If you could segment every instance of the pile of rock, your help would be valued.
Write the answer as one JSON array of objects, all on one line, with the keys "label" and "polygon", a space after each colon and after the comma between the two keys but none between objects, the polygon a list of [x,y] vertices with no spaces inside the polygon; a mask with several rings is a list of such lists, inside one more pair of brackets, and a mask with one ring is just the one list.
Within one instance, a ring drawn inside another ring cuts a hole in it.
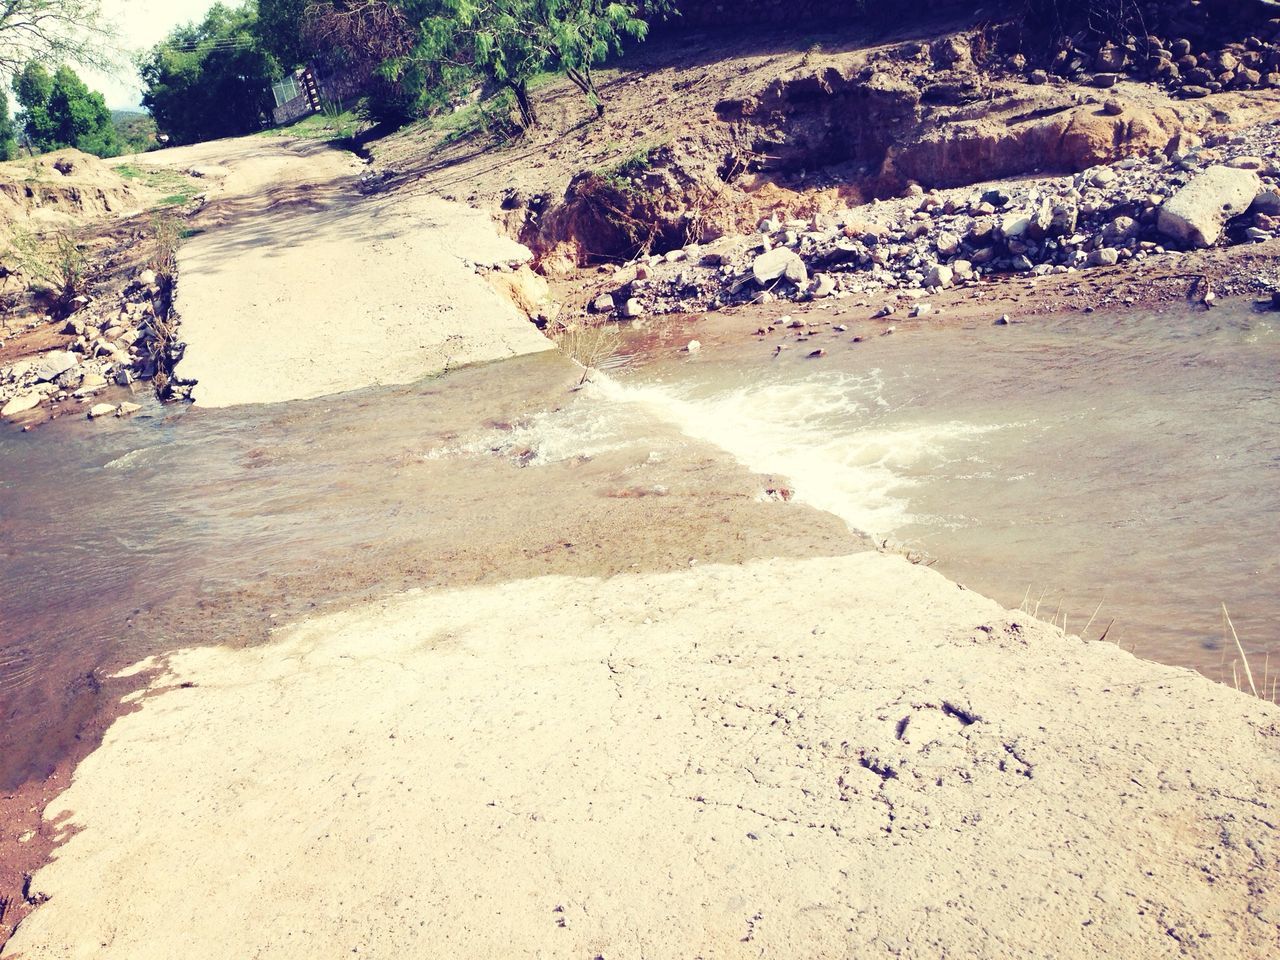
[{"label": "pile of rock", "polygon": [[[137,381],[150,381],[161,369],[166,351],[171,349],[165,334],[165,321],[156,315],[161,292],[155,271],[143,270],[123,292],[122,297],[108,305],[100,301],[88,303],[66,320],[60,332],[67,338],[63,346],[0,368],[0,417],[15,417],[47,402],[87,404],[110,387],[129,387]],[[137,405],[127,402],[119,404],[95,404],[89,411],[89,416],[125,415],[138,409]]]},{"label": "pile of rock", "polygon": [[646,313],[682,312],[778,298],[802,300],[897,291],[922,291],[976,283],[991,276],[1066,273],[1217,244],[1264,241],[1280,234],[1280,125],[1272,123],[1211,146],[1176,145],[1172,156],[1157,154],[1094,168],[1074,176],[1002,183],[989,189],[967,188],[926,192],[916,186],[904,197],[799,220],[764,219],[754,237],[727,237],[708,245],[673,251],[619,271],[620,289],[593,302],[592,310],[633,318]]},{"label": "pile of rock", "polygon": [[[1086,32],[1065,42],[1044,69],[1033,70],[1029,75],[1033,82],[1045,83],[1055,78],[1109,89],[1124,75],[1160,84],[1188,98],[1201,98],[1220,91],[1280,88],[1280,19],[1256,23],[1257,33],[1240,41],[1222,44],[1214,41],[1215,25],[1207,21],[1211,13],[1198,3],[1165,3],[1161,19],[1167,32],[1111,38]],[[1009,67],[1021,73],[1027,67],[1026,58],[1016,54]]]}]

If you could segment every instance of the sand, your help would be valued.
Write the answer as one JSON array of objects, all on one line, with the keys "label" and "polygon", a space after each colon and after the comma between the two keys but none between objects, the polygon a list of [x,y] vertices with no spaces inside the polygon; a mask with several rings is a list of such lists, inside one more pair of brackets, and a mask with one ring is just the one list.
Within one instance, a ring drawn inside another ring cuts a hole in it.
[{"label": "sand", "polygon": [[32,895],[50,898],[20,927],[6,957],[579,957],[1267,957],[1280,948],[1280,710],[1182,670],[1140,661],[1110,645],[1072,639],[892,555],[862,554],[839,559],[777,560],[601,579],[553,577],[419,593],[282,629],[268,647],[179,651],[138,711],[119,720],[46,815],[76,830],[32,881]]},{"label": "sand", "polygon": [[179,250],[176,306],[187,348],[177,375],[197,382],[191,395],[197,404],[212,407],[314,398],[379,384],[406,383],[465,364],[488,361],[553,348],[519,308],[480,273],[495,268],[507,271],[530,260],[529,250],[501,235],[488,215],[454,202],[413,194],[361,196],[354,187],[362,167],[352,155],[311,142],[256,137],[154,154],[176,169],[197,169],[209,186],[209,206],[195,222],[200,231]]}]

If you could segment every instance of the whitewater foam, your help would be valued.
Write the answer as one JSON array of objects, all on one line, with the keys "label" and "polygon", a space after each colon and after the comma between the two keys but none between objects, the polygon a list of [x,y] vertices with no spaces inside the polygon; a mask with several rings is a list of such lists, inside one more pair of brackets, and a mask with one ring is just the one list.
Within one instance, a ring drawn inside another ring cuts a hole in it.
[{"label": "whitewater foam", "polygon": [[865,374],[821,374],[798,380],[763,382],[707,394],[694,385],[638,384],[598,376],[590,389],[595,395],[619,404],[636,404],[691,437],[720,447],[753,472],[786,476],[795,498],[841,517],[852,529],[885,537],[912,523],[928,521],[911,513],[906,493],[917,481],[911,473],[953,459],[952,451],[999,427],[958,422],[883,425],[882,420],[891,409],[879,370]]}]

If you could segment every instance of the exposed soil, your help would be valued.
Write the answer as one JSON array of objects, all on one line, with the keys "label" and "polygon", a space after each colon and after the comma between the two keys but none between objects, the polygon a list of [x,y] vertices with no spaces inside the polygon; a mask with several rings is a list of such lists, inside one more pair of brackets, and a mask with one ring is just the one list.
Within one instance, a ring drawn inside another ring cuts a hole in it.
[{"label": "exposed soil", "polygon": [[[678,35],[639,49],[600,75],[609,113],[598,122],[569,83],[552,84],[537,92],[543,125],[522,140],[495,148],[478,135],[447,144],[429,123],[372,144],[372,156],[396,189],[443,193],[490,211],[535,252],[540,271],[556,280],[557,320],[579,322],[593,298],[619,289],[611,273],[594,274],[595,265],[618,265],[737,233],[753,233],[762,217],[804,219],[902,193],[908,185],[930,189],[1072,173],[1124,159],[1160,154],[1262,122],[1280,111],[1280,93],[1271,90],[1227,91],[1205,98],[1185,99],[1177,87],[1128,80],[1115,90],[1097,89],[1090,73],[1041,81],[1021,53],[1009,58],[1009,39],[984,21],[944,18],[907,32],[855,24],[770,29],[767,36],[738,30]],[[1036,280],[1034,303],[1023,304],[1026,278],[1011,277],[1012,289],[964,293],[1013,310],[1119,305],[1186,295],[1195,281],[1210,284],[1218,294],[1264,295],[1277,279],[1271,267],[1271,243],[1187,254],[1095,275]],[[1124,274],[1124,293],[1113,293],[1114,280]]]}]

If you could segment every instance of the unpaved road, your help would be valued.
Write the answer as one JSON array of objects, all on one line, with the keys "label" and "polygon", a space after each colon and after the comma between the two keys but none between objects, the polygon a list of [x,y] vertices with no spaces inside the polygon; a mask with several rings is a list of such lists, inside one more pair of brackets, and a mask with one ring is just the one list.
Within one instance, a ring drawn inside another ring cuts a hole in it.
[{"label": "unpaved road", "polygon": [[895,557],[869,553],[845,558],[773,561],[604,580],[557,577],[419,594],[288,628],[267,648],[178,652],[141,710],[120,720],[49,813],[79,828],[32,884],[48,901],[21,926],[6,957],[309,957],[983,957],[1268,957],[1280,948],[1280,842],[1274,805],[1280,783],[1280,710],[1183,671],[1140,661],[1108,644],[1082,644]]},{"label": "unpaved road", "polygon": [[180,247],[176,304],[187,349],[177,375],[197,382],[192,394],[196,404],[212,407],[319,397],[377,384],[405,383],[464,364],[488,361],[551,348],[552,344],[476,270],[509,269],[530,259],[527,249],[501,236],[486,214],[429,196],[362,196],[354,187],[362,166],[352,155],[313,142],[252,137],[150,154],[169,167],[198,170],[210,185],[208,205],[194,222],[199,231]]}]

